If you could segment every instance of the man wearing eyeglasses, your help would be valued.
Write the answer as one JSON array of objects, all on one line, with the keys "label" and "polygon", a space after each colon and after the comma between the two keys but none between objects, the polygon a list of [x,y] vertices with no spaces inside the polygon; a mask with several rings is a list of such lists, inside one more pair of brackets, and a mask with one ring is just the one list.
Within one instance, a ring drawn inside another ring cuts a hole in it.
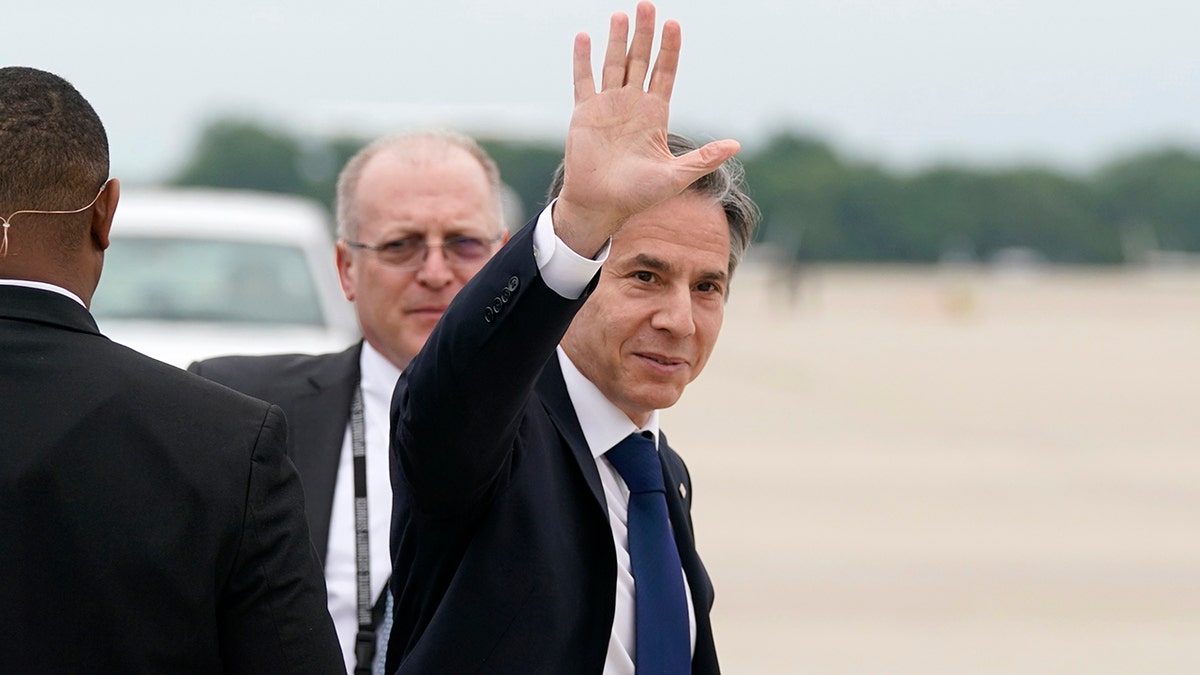
[{"label": "man wearing eyeglasses", "polygon": [[[282,407],[290,424],[289,453],[303,477],[310,528],[325,571],[329,602],[348,670],[367,673],[377,653],[376,641],[384,612],[384,592],[391,569],[388,541],[392,494],[389,479],[389,405],[400,372],[420,349],[454,296],[506,240],[499,174],[494,162],[474,140],[449,132],[425,132],[384,138],[366,147],[348,162],[339,179],[337,199],[338,239],[335,258],[346,299],[353,301],[364,340],[341,353],[312,356],[223,357],[192,364],[190,370]],[[358,529],[364,530],[368,554],[359,555]]]},{"label": "man wearing eyeglasses", "polygon": [[231,391],[118,345],[100,334],[88,308],[99,280],[120,191],[118,180],[108,178],[109,154],[105,129],[91,106],[65,79],[33,68],[0,67],[0,392],[0,669],[7,673],[329,673],[343,670],[318,562],[309,537],[299,476],[285,453],[286,424],[280,409]]}]

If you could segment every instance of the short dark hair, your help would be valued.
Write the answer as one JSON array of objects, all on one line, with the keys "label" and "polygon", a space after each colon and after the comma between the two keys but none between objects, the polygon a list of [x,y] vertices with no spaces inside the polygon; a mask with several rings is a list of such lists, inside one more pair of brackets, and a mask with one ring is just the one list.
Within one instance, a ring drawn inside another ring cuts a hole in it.
[{"label": "short dark hair", "polygon": [[[740,162],[733,158],[727,160],[714,171],[696,180],[685,190],[713,198],[724,210],[730,229],[730,250],[728,272],[731,276],[743,257],[752,239],[755,228],[760,218],[760,210],[745,190],[744,170]],[[670,133],[668,137],[668,146],[673,155],[680,156],[700,147],[697,143],[680,134]],[[547,196],[547,204],[558,196],[564,184],[564,164],[560,163],[554,174]]]},{"label": "short dark hair", "polygon": [[109,170],[108,140],[103,124],[90,104],[69,82],[54,74],[28,67],[0,67],[0,211],[27,209],[54,210],[75,209],[91,200],[107,179]]}]

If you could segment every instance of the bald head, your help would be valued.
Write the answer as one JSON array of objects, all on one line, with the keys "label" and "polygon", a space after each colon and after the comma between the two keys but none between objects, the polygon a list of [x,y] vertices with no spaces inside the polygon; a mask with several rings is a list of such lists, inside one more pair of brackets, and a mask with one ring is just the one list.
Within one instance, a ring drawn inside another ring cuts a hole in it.
[{"label": "bald head", "polygon": [[348,161],[340,174],[337,189],[337,223],[339,239],[357,239],[361,215],[358,201],[361,197],[359,187],[368,165],[385,161],[420,169],[460,162],[464,156],[478,164],[489,187],[497,227],[503,227],[503,205],[499,172],[495,163],[476,141],[464,135],[448,131],[425,131],[421,132],[388,136],[369,144]]},{"label": "bald head", "polygon": [[[338,181],[338,238],[336,258],[345,297],[353,303],[364,340],[401,370],[420,349],[449,303],[505,240],[499,177],[495,164],[472,139],[448,132],[426,132],[385,138],[367,146],[348,162]],[[400,251],[417,252],[416,256],[399,256]]]}]

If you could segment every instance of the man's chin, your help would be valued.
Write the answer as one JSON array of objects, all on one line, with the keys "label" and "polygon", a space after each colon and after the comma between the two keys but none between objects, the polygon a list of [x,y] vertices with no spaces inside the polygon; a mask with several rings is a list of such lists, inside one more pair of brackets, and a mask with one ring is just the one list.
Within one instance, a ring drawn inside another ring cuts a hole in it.
[{"label": "man's chin", "polygon": [[642,389],[637,397],[631,397],[637,407],[647,411],[654,410],[661,410],[669,408],[676,404],[681,397],[684,390],[684,386],[667,386],[661,385]]},{"label": "man's chin", "polygon": [[430,336],[435,328],[442,314],[431,313],[412,313],[405,316],[405,320],[399,331],[399,340],[404,346],[414,348],[414,352],[420,349]]}]

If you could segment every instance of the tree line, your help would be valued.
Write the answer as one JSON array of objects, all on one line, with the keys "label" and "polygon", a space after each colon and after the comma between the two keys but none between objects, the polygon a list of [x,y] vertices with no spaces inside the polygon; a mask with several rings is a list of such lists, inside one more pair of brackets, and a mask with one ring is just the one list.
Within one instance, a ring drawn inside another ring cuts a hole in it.
[{"label": "tree line", "polygon": [[[904,173],[867,161],[847,159],[820,138],[783,131],[757,147],[745,148],[741,154],[750,191],[765,215],[757,238],[785,256],[807,261],[931,262],[946,258],[987,260],[1015,248],[1052,262],[1096,264],[1135,262],[1152,250],[1200,251],[1200,154],[1180,147],[1149,149],[1110,161],[1089,174],[1076,175],[1034,165],[986,169],[947,165]],[[218,119],[205,126],[191,155],[169,182],[173,184],[265,190],[308,196],[332,210],[338,172],[345,162],[370,139],[352,137],[308,138],[252,120]],[[505,183],[512,188],[526,217],[541,209],[549,181],[563,150],[555,143],[482,138],[480,142],[496,160]]]}]

